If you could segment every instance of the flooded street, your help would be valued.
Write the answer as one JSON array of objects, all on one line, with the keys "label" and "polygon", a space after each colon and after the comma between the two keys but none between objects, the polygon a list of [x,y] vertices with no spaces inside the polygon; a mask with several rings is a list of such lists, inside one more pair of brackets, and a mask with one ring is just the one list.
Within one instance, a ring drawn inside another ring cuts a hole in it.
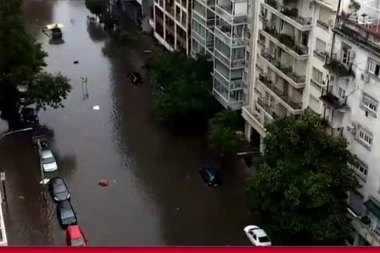
[{"label": "flooded street", "polygon": [[[150,35],[137,34],[137,41],[132,42],[124,52],[113,52],[110,57],[105,56],[105,38],[101,30],[87,27],[86,20],[89,14],[82,1],[77,0],[33,1],[26,1],[26,21],[49,55],[47,59],[48,72],[61,72],[71,79],[73,89],[65,103],[65,108],[56,110],[50,109],[40,113],[40,122],[50,127],[54,133],[52,148],[57,157],[59,169],[57,174],[65,179],[72,196],[72,203],[77,214],[79,223],[87,237],[90,245],[250,245],[243,232],[243,226],[256,222],[245,208],[244,195],[245,171],[229,168],[225,172],[224,185],[219,188],[210,188],[204,185],[198,174],[198,167],[215,159],[215,155],[210,152],[204,136],[173,133],[157,123],[152,114],[151,87],[147,84],[138,87],[131,84],[127,74],[131,70],[141,71],[141,66],[149,55],[144,50],[160,51]],[[5,137],[0,142],[0,164],[6,173],[7,203],[4,208],[9,245],[65,245],[65,234],[58,224],[55,212],[55,204],[49,199],[44,201],[41,192],[39,166],[36,151],[32,148],[31,136],[35,133],[21,133]],[[53,22],[62,23],[65,43],[60,45],[51,44],[48,37],[40,32],[42,25]],[[89,99],[83,99],[81,77],[88,78]],[[100,187],[97,182],[101,179],[111,180],[109,187]],[[0,132],[6,130],[6,122],[0,122]],[[97,104],[101,110],[92,110]]]}]

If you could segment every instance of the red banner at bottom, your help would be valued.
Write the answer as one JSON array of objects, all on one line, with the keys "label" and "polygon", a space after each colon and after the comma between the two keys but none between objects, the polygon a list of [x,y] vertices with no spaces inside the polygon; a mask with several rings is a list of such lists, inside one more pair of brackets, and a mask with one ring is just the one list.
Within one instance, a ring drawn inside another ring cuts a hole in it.
[{"label": "red banner at bottom", "polygon": [[254,252],[261,253],[303,253],[356,253],[365,252],[378,253],[379,248],[375,247],[352,247],[349,246],[345,247],[1,247],[2,252],[28,253],[32,252],[41,253],[50,253],[52,252],[57,253],[76,252],[101,253],[250,253]]}]

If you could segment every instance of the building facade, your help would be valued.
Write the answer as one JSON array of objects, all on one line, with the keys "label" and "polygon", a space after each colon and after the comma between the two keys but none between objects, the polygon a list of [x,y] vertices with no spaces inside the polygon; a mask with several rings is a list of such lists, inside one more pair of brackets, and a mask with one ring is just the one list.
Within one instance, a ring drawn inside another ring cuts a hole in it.
[{"label": "building facade", "polygon": [[248,25],[248,20],[251,1],[243,0],[195,0],[193,6],[192,12],[191,35],[191,55],[194,57],[199,54],[208,56],[213,59],[213,87],[212,91],[215,97],[225,108],[229,108],[234,110],[240,109],[245,99],[246,88],[244,92],[244,70],[248,67],[249,60],[247,56],[249,48],[250,35]]},{"label": "building facade", "polygon": [[352,168],[357,175],[362,187],[350,193],[348,204],[353,226],[352,240],[350,244],[380,246],[380,170],[376,168],[380,161],[380,142],[376,142],[376,136],[380,135],[380,121],[376,118],[380,96],[380,29],[380,0],[359,1],[343,0],[304,1],[300,0],[258,0],[253,8],[252,17],[252,42],[250,48],[251,56],[249,66],[249,89],[247,103],[242,109],[242,115],[246,122],[245,134],[248,140],[256,142],[262,152],[265,148],[263,142],[266,133],[265,125],[278,118],[299,114],[306,110],[312,111],[324,118],[328,124],[327,130],[334,136],[341,136],[347,139],[349,151],[358,158]]},{"label": "building facade", "polygon": [[152,15],[149,20],[149,23],[153,30],[153,34],[156,39],[163,47],[170,51],[178,50],[182,50],[186,52],[186,54],[190,54],[190,32],[191,10],[192,0],[154,0],[153,5]]},{"label": "building facade", "polygon": [[357,157],[357,163],[351,166],[356,173],[362,187],[350,193],[349,206],[355,230],[353,241],[354,245],[367,245],[380,246],[380,171],[378,167],[380,160],[380,142],[376,141],[380,134],[380,122],[377,117],[378,113],[378,105],[380,97],[380,27],[379,23],[380,13],[380,1],[374,0],[372,1],[342,1],[340,10],[337,17],[333,31],[334,35],[331,52],[326,61],[326,67],[330,74],[325,92],[321,98],[326,108],[322,115],[328,120],[334,132],[338,132],[346,138],[349,144],[348,148],[351,153]]},{"label": "building facade", "polygon": [[277,118],[300,114],[308,107],[320,115],[323,106],[319,99],[326,84],[324,79],[328,71],[323,67],[326,53],[329,49],[332,36],[332,30],[338,5],[338,0],[326,1],[276,0],[257,0],[253,9],[252,33],[253,41],[251,45],[249,94],[248,101],[242,109],[242,115],[246,122],[245,132],[247,139],[256,143],[260,150],[264,150],[263,141],[265,134],[265,125]]}]

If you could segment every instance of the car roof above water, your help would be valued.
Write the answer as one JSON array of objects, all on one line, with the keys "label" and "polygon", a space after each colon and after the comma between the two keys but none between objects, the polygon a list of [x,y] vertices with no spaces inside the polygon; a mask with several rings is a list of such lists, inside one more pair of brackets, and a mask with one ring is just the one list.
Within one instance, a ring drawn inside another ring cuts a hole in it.
[{"label": "car roof above water", "polygon": [[53,156],[51,150],[43,150],[41,153],[42,158],[52,157]]}]

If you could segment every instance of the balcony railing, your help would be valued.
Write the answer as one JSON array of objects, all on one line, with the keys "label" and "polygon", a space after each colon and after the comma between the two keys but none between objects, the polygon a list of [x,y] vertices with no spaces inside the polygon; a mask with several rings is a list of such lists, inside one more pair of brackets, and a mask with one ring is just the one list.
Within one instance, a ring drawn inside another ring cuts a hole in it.
[{"label": "balcony railing", "polygon": [[312,18],[306,18],[299,16],[298,15],[298,10],[299,9],[295,8],[290,9],[284,6],[279,5],[277,1],[275,0],[265,0],[265,3],[277,10],[280,13],[284,15],[298,23],[299,25],[304,26],[311,26],[312,22]]},{"label": "balcony railing", "polygon": [[300,57],[303,56],[307,56],[308,54],[308,47],[304,46],[296,45],[293,38],[290,36],[286,34],[284,34],[278,33],[276,29],[275,28],[271,28],[268,26],[267,26],[262,29],[273,37],[279,42],[283,44],[283,45],[291,50]]},{"label": "balcony railing", "polygon": [[333,31],[346,38],[373,52],[380,55],[380,27],[378,24],[369,26],[364,26],[366,25],[359,24],[354,20],[349,19],[349,14],[342,13],[342,15],[336,18],[335,25]]},{"label": "balcony railing", "polygon": [[216,48],[214,48],[214,54],[215,58],[216,58],[227,66],[230,66],[230,61],[229,57],[226,56]]},{"label": "balcony railing", "polygon": [[230,23],[239,24],[246,24],[247,22],[247,15],[233,14],[231,8],[228,8],[220,5],[216,5],[215,11],[217,15]]},{"label": "balcony railing", "polygon": [[328,91],[328,92],[321,96],[320,99],[320,100],[328,106],[332,108],[333,110],[337,110],[348,109],[348,107],[346,103],[346,100],[341,98],[336,97],[335,95]]},{"label": "balcony railing", "polygon": [[340,61],[334,57],[332,58],[328,56],[326,56],[326,59],[324,67],[331,72],[336,75],[340,77],[347,76],[352,76],[354,77],[355,75],[352,69],[352,63],[345,64]]},{"label": "balcony railing", "polygon": [[299,110],[302,109],[303,104],[301,103],[297,103],[292,101],[287,94],[286,94],[274,85],[266,76],[262,75],[260,75],[259,78],[260,82],[263,84],[273,92],[279,97],[287,104],[295,110]]},{"label": "balcony railing", "polygon": [[267,54],[267,49],[262,49],[261,52],[261,56],[271,63],[273,65],[279,70],[286,76],[290,79],[297,84],[304,84],[306,81],[306,76],[300,76],[296,74],[292,71],[292,67],[288,65],[289,66],[284,66],[284,64],[282,64],[268,53]]},{"label": "balcony railing", "polygon": [[272,119],[278,119],[279,117],[268,104],[268,103],[265,102],[265,98],[259,98],[258,97],[257,102],[261,108],[262,107],[264,110],[264,111],[272,117]]},{"label": "balcony railing", "polygon": [[238,46],[242,46],[247,45],[248,41],[247,39],[243,37],[239,37],[236,35],[231,33],[231,30],[227,29],[223,26],[216,26],[215,29],[215,36],[219,37],[222,41],[228,45]]}]

